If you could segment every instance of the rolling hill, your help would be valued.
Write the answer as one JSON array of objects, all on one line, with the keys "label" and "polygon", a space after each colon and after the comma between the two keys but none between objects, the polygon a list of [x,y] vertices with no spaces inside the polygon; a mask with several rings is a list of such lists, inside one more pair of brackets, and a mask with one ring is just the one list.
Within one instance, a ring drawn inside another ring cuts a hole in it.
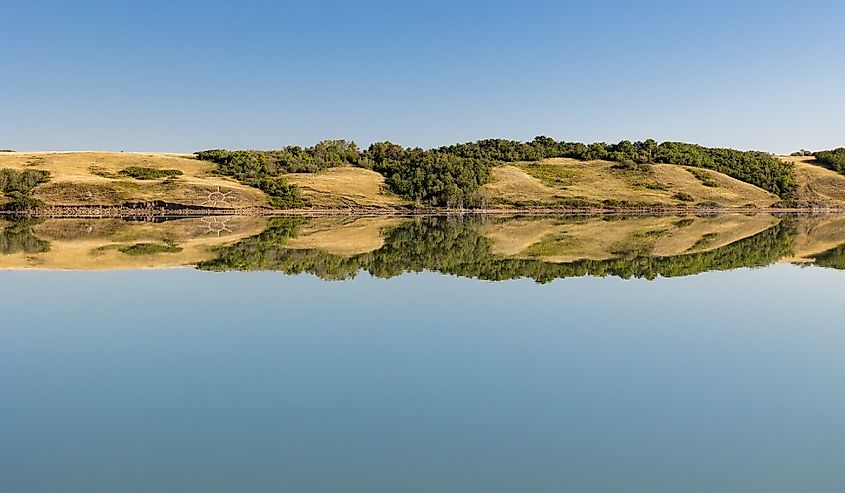
[{"label": "rolling hill", "polygon": [[[607,161],[584,161],[566,158],[552,158],[534,162],[518,162],[493,166],[490,181],[479,188],[482,208],[487,211],[601,209],[651,209],[672,210],[705,208],[744,209],[765,209],[777,205],[781,198],[765,190],[712,170],[669,164],[626,166]],[[197,213],[225,210],[256,214],[285,212],[270,209],[268,196],[260,190],[215,173],[215,165],[188,155],[159,153],[89,152],[0,152],[0,170],[41,170],[50,172],[49,181],[38,185],[30,193],[48,207],[59,207],[71,216],[74,208],[120,207],[125,205],[157,202],[197,209]],[[336,211],[405,212],[430,209],[394,195],[385,184],[385,177],[372,170],[350,166],[339,166],[312,173],[288,173],[283,176],[290,183],[297,185],[304,202],[302,212]],[[781,158],[794,164],[797,203],[805,207],[845,208],[845,176],[812,163],[812,157]],[[0,206],[12,198],[0,196]]]}]

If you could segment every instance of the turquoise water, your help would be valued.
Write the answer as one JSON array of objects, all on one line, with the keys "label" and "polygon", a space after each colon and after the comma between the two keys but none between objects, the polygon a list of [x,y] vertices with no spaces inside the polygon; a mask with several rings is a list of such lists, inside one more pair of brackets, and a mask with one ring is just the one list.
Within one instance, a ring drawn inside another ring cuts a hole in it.
[{"label": "turquoise water", "polygon": [[845,338],[840,311],[845,272],[782,263],[755,269],[744,268],[657,280],[575,277],[539,284],[530,280],[484,281],[428,272],[379,279],[363,273],[351,280],[328,282],[309,274],[289,276],[273,272],[206,272],[189,269],[97,272],[0,271],[0,491],[7,492],[528,492],[837,492],[845,490],[845,393]]}]

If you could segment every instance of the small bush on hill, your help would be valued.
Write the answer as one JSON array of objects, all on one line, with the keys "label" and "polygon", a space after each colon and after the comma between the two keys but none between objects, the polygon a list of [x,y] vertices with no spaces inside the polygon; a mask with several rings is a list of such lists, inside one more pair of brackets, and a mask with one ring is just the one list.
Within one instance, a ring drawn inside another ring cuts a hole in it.
[{"label": "small bush on hill", "polygon": [[[127,176],[139,180],[153,180],[184,175],[182,171],[177,169],[161,169],[138,166],[130,166],[118,172],[120,175]],[[110,177],[106,174],[100,174],[100,176]]]},{"label": "small bush on hill", "polygon": [[130,246],[118,248],[118,250],[123,253],[132,256],[150,255],[164,253],[178,253],[182,251],[181,247],[171,244],[145,243],[138,243]]}]

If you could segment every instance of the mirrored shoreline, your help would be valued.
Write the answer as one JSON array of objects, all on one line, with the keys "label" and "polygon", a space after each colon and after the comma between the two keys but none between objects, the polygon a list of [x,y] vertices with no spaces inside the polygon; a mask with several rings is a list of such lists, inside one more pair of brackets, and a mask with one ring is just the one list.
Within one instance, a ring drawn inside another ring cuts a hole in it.
[{"label": "mirrored shoreline", "polygon": [[287,274],[313,274],[324,280],[351,279],[362,271],[385,279],[407,272],[429,271],[485,280],[528,278],[541,282],[579,276],[610,276],[647,279],[693,275],[701,272],[765,266],[780,262],[845,269],[845,215],[804,216],[760,214],[730,214],[697,216],[613,216],[591,217],[526,216],[510,217],[486,216],[305,218],[299,217],[270,218],[227,216],[148,221],[119,219],[33,219],[0,222],[0,269],[95,270],[191,267],[208,271],[275,271]]}]

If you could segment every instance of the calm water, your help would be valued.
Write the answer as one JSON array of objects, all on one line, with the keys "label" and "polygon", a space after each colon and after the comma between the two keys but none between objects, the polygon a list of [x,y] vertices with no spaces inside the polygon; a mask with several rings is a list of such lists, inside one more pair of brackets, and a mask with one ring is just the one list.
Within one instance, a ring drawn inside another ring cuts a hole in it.
[{"label": "calm water", "polygon": [[568,219],[336,221],[229,221],[219,236],[196,223],[50,222],[6,224],[0,236],[0,285],[0,492],[562,492],[839,492],[845,490],[845,336],[840,311],[845,273],[838,270],[845,230],[839,217],[804,218],[731,216],[715,218]]}]

